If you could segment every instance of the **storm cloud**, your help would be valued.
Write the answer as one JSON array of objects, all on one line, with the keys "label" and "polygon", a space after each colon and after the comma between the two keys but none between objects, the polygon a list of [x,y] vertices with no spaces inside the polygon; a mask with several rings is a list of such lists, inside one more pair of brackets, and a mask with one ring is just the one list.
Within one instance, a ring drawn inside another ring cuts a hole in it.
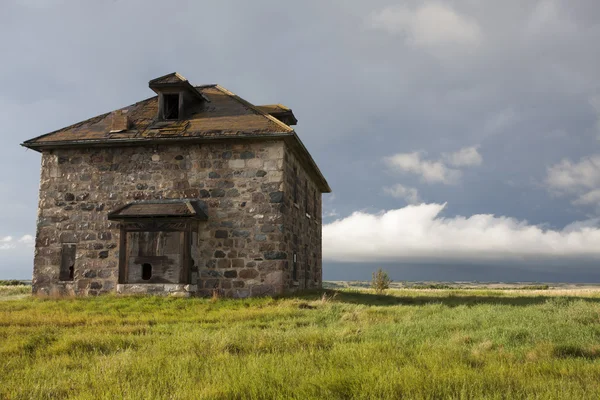
[{"label": "storm cloud", "polygon": [[[444,262],[443,251],[431,258],[427,245],[453,229],[454,250],[441,246],[456,264],[493,254],[495,260],[505,258],[507,271],[528,251],[544,256],[539,265],[572,254],[567,280],[594,279],[595,252],[586,250],[594,239],[600,189],[597,167],[600,156],[600,4],[595,0],[557,0],[484,2],[471,0],[421,1],[346,0],[282,2],[268,0],[211,2],[184,0],[165,2],[150,0],[79,1],[71,0],[8,0],[0,2],[0,48],[4,62],[0,64],[0,116],[4,142],[0,149],[0,238],[13,238],[0,253],[0,278],[30,277],[34,253],[18,239],[35,233],[40,155],[18,148],[21,141],[152,96],[146,84],[151,79],[176,70],[195,84],[218,83],[255,104],[282,103],[292,108],[300,121],[296,129],[335,192],[324,197],[324,268],[327,279],[344,279],[345,272],[368,262],[351,251],[373,244],[375,250],[398,248],[388,259],[418,258],[423,262]],[[389,227],[390,221],[416,220],[412,230]],[[513,276],[530,276],[537,267],[530,262]],[[360,239],[365,243],[344,253],[342,245]],[[327,269],[336,260],[345,260],[342,268],[337,261],[333,278]],[[577,267],[585,264],[586,273],[578,276]],[[363,234],[361,229],[370,229],[374,237]]]}]

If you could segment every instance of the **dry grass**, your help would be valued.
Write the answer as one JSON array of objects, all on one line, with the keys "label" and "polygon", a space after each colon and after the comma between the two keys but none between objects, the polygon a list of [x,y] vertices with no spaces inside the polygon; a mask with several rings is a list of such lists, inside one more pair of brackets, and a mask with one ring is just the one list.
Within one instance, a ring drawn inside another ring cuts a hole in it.
[{"label": "dry grass", "polygon": [[78,299],[20,299],[0,302],[0,398],[15,399],[119,399],[271,399],[275,398],[326,399],[446,399],[455,398],[492,399],[588,399],[600,397],[600,292],[453,290],[389,290],[385,297],[362,289],[310,293],[290,298],[234,300],[220,298],[196,299],[113,297]]}]

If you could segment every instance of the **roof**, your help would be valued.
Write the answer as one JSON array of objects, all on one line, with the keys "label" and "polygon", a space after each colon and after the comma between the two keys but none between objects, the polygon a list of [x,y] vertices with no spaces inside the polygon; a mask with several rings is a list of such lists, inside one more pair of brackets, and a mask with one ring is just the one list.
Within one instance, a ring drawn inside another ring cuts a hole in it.
[{"label": "roof", "polygon": [[272,104],[270,105],[262,105],[256,107],[267,114],[276,114],[289,112],[292,110],[291,109],[281,104]]},{"label": "roof", "polygon": [[[187,92],[192,91],[197,100],[186,107],[184,116],[177,120],[158,120],[159,97],[155,96],[108,113],[102,114],[41,136],[25,141],[22,146],[38,151],[61,147],[86,146],[115,146],[198,141],[232,138],[245,139],[266,139],[283,138],[293,144],[296,149],[301,152],[301,156],[307,163],[307,168],[313,171],[322,192],[330,192],[331,190],[316,164],[292,128],[265,110],[266,107],[270,110],[284,115],[291,114],[291,109],[281,105],[263,106],[259,108],[219,85],[192,86],[184,77],[177,73],[172,73],[152,80],[148,83],[151,89],[158,92],[166,87],[183,87]],[[283,119],[288,123],[292,120]]]},{"label": "roof", "polygon": [[143,201],[130,203],[116,210],[108,215],[108,220],[121,220],[147,218],[189,218],[206,221],[208,218],[206,214],[201,208],[198,201],[190,200],[152,200],[150,201]]},{"label": "roof", "polygon": [[152,87],[153,85],[162,84],[169,84],[174,83],[185,82],[188,80],[177,72],[174,72],[169,74],[153,79],[149,81],[149,86]]},{"label": "roof", "polygon": [[[26,147],[34,148],[38,145],[62,142],[82,141],[91,140],[107,142],[124,138],[131,139],[139,139],[181,136],[183,137],[230,136],[245,134],[262,134],[291,133],[293,129],[275,118],[261,111],[257,108],[219,85],[212,85],[195,88],[211,102],[197,105],[184,119],[173,121],[157,121],[158,107],[158,96],[153,97],[109,113],[103,114],[27,141],[22,144]],[[119,112],[125,114],[129,121],[129,127],[126,132],[115,134],[110,133],[113,116]]]},{"label": "roof", "polygon": [[296,125],[298,122],[291,109],[281,104],[272,104],[270,105],[263,105],[257,106],[258,109],[280,120],[281,121],[290,125]]}]

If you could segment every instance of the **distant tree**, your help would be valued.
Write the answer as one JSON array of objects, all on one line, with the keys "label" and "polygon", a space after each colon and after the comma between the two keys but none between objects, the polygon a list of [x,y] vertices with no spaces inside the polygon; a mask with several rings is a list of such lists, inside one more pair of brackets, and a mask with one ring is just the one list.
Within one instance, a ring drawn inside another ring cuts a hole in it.
[{"label": "distant tree", "polygon": [[390,285],[392,281],[389,277],[387,273],[380,268],[379,267],[378,271],[373,273],[372,275],[371,288],[375,290],[376,293],[381,294],[385,292],[385,290],[389,289]]}]

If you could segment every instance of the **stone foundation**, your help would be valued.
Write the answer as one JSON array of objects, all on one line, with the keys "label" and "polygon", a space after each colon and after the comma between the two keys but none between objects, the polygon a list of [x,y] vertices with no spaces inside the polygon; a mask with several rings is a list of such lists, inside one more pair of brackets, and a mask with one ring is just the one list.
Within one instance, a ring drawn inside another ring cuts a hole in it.
[{"label": "stone foundation", "polygon": [[197,285],[183,284],[118,284],[116,289],[118,294],[127,295],[154,295],[180,297],[189,297],[194,295],[197,293],[198,289]]}]

